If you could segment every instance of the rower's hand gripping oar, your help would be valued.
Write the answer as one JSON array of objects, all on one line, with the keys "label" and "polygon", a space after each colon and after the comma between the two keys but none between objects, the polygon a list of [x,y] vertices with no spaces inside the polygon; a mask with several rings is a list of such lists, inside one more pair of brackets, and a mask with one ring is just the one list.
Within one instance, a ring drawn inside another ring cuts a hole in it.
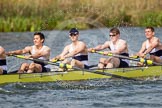
[{"label": "rower's hand gripping oar", "polygon": [[[114,57],[126,59],[139,62],[144,63],[148,65],[154,65],[152,64],[158,65],[162,65],[161,63],[154,62],[151,60],[150,60],[143,58],[138,58],[137,56],[135,57],[136,56],[129,57],[115,54],[109,53],[105,56],[113,56]],[[93,50],[90,52],[95,53],[96,53],[100,54],[105,55],[103,51],[97,51]]]}]

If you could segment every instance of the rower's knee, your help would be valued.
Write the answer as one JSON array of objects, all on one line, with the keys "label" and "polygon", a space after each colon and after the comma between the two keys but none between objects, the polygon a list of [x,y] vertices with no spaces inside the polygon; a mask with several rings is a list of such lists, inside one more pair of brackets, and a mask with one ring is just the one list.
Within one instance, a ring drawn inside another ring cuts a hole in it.
[{"label": "rower's knee", "polygon": [[99,69],[103,69],[105,66],[105,60],[107,59],[103,58],[100,58],[98,66]]},{"label": "rower's knee", "polygon": [[24,71],[27,70],[28,70],[29,64],[27,63],[22,63],[21,68],[20,66],[20,70]]},{"label": "rower's knee", "polygon": [[106,66],[106,68],[113,68],[114,66],[114,64],[112,63],[108,63]]},{"label": "rower's knee", "polygon": [[80,61],[73,59],[72,58],[71,64],[72,66],[76,66],[80,68],[84,68],[84,64]]},{"label": "rower's knee", "polygon": [[103,62],[104,63],[106,59],[104,58],[100,58],[99,62]]},{"label": "rower's knee", "polygon": [[29,66],[29,69],[33,68],[32,69],[35,67],[35,63],[31,63]]},{"label": "rower's knee", "polygon": [[22,66],[23,67],[28,66],[28,63],[22,63],[21,67]]},{"label": "rower's knee", "polygon": [[3,74],[3,69],[0,68],[0,75]]},{"label": "rower's knee", "polygon": [[74,59],[72,59],[70,64],[73,66],[75,66],[76,62],[76,60]]}]

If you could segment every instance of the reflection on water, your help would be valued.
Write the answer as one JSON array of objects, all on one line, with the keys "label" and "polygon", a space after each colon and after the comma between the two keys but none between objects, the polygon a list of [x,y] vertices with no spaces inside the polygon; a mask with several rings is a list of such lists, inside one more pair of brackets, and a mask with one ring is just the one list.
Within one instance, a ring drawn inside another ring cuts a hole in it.
[{"label": "reflection on water", "polygon": [[[68,82],[60,81],[53,83],[54,82],[44,83],[15,83],[4,85],[0,85],[0,103],[2,108],[19,107],[27,107],[38,108],[42,107],[51,108],[55,107],[62,108],[68,107],[71,108],[75,107],[76,108],[80,108],[109,107],[142,107],[146,108],[151,107],[162,107],[162,98],[161,94],[162,90],[162,81],[142,81],[136,82],[138,81],[116,80],[117,81],[106,79],[101,80],[76,81]],[[22,33],[18,32],[19,33],[0,33],[0,45],[4,47],[7,51],[19,49],[23,48],[29,45],[33,45],[32,39],[33,37],[33,33],[29,32]],[[61,52],[64,46],[70,43],[70,40],[68,36],[68,31],[58,31],[54,30],[52,31],[42,31],[46,36],[45,44],[52,48],[51,58]],[[142,43],[145,39],[144,32],[144,28],[132,27],[126,28],[120,28],[121,32],[121,38],[127,40],[129,46],[129,50],[130,54],[137,52],[140,48]],[[87,47],[93,47],[97,45],[105,42],[109,38],[108,33],[109,35],[109,29],[101,28],[102,29],[82,30],[80,31],[80,35],[79,39],[87,43]],[[13,70],[19,67],[20,63],[25,61],[12,57],[7,57],[7,60],[10,70]],[[89,54],[90,64],[96,64],[101,55],[95,54]],[[156,28],[156,36],[162,39],[162,33],[161,28]]]}]

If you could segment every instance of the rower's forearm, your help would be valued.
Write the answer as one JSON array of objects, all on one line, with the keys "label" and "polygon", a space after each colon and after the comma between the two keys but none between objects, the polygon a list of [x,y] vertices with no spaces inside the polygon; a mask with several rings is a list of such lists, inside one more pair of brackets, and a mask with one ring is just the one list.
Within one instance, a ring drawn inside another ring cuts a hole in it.
[{"label": "rower's forearm", "polygon": [[9,53],[17,55],[18,54],[23,54],[23,51],[21,50],[14,50],[16,51],[12,51]]},{"label": "rower's forearm", "polygon": [[103,49],[102,46],[103,45],[99,45],[95,47],[94,50],[98,51]]},{"label": "rower's forearm", "polygon": [[151,52],[152,48],[148,48],[146,51],[145,50],[143,54],[146,55]]},{"label": "rower's forearm", "polygon": [[70,54],[68,54],[63,57],[67,58],[72,57],[74,55]]}]

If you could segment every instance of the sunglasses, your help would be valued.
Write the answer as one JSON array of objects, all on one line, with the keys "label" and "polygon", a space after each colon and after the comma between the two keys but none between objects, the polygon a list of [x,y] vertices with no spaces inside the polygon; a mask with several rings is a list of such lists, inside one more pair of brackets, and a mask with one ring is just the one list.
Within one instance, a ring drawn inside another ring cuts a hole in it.
[{"label": "sunglasses", "polygon": [[70,36],[75,36],[79,34],[71,33],[70,32]]},{"label": "sunglasses", "polygon": [[108,35],[111,37],[117,36],[115,34],[113,35]]}]

